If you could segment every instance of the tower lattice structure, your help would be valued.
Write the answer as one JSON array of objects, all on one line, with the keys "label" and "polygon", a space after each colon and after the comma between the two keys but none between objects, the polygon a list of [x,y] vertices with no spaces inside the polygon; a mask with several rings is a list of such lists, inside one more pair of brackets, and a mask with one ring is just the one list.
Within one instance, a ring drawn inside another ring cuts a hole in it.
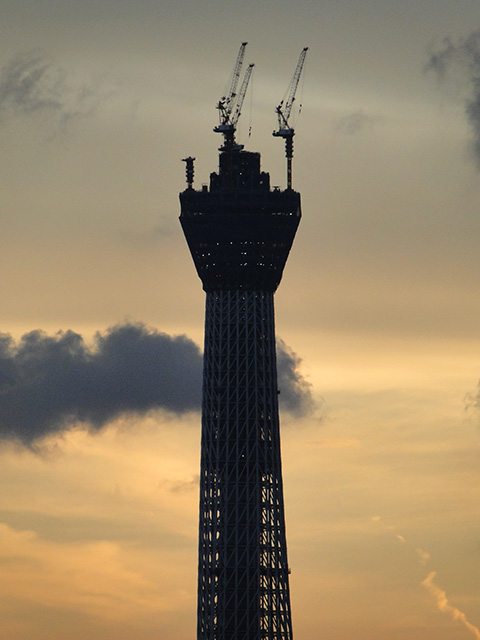
[{"label": "tower lattice structure", "polygon": [[260,154],[244,151],[240,144],[220,148],[219,171],[211,174],[209,188],[193,189],[193,158],[187,159],[187,189],[180,194],[182,227],[206,296],[201,455],[198,576],[198,609],[197,640],[292,640],[292,630],[281,462],[274,315],[274,298],[301,216],[300,195],[291,189],[271,189],[269,175],[260,169]]}]

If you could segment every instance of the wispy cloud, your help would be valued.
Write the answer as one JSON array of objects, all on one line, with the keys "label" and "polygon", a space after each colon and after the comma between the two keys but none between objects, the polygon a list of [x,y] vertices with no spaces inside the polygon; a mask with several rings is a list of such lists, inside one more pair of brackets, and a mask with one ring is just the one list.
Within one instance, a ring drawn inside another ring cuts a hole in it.
[{"label": "wispy cloud", "polygon": [[349,135],[353,135],[373,126],[373,125],[378,119],[365,113],[363,109],[359,109],[351,113],[340,118],[335,121],[334,126],[335,130],[341,133]]},{"label": "wispy cloud", "polygon": [[115,83],[106,74],[98,78],[89,77],[85,82],[75,78],[74,74],[59,66],[40,50],[19,53],[3,66],[0,73],[0,125],[12,117],[26,117],[36,115],[48,117],[49,134],[53,135],[59,130],[63,130],[69,121],[94,115],[101,103],[115,91]]},{"label": "wispy cloud", "polygon": [[450,69],[454,66],[462,72],[466,80],[468,88],[465,100],[465,112],[473,134],[473,154],[477,164],[480,169],[480,29],[473,32],[467,37],[454,42],[448,37],[444,38],[441,46],[435,50],[430,51],[428,60],[425,66],[425,71],[434,71],[441,80],[445,79]]},{"label": "wispy cloud", "polygon": [[477,390],[466,393],[464,400],[465,405],[465,409],[468,413],[473,412],[473,414],[480,412],[480,380],[477,384]]},{"label": "wispy cloud", "polygon": [[464,612],[449,604],[449,602],[445,592],[434,583],[434,579],[437,574],[434,570],[428,574],[428,576],[420,584],[432,595],[435,600],[439,610],[451,616],[453,620],[457,620],[464,624],[467,629],[472,633],[476,640],[480,640],[480,630],[476,626],[469,622]]},{"label": "wispy cloud", "polygon": [[[449,604],[446,592],[435,584],[434,580],[437,575],[437,571],[430,571],[427,576],[420,584],[423,587],[431,594],[435,601],[439,611],[449,614],[455,620],[457,620],[464,624],[467,629],[473,634],[476,640],[480,640],[480,631],[476,626],[469,622],[464,612]],[[415,549],[419,563],[423,568],[431,558],[429,552],[419,548]],[[401,544],[407,544],[406,538],[398,532],[394,526],[389,525],[385,528],[392,533]],[[381,516],[374,516],[370,519],[374,522],[381,522]]]},{"label": "wispy cloud", "polygon": [[425,566],[428,561],[429,561],[431,557],[429,552],[424,550],[420,548],[417,548],[416,551],[420,565]]},{"label": "wispy cloud", "polygon": [[196,475],[191,478],[192,479],[187,480],[169,481],[167,484],[167,490],[172,493],[188,493],[192,491],[197,491],[199,484],[200,480],[200,476]]}]

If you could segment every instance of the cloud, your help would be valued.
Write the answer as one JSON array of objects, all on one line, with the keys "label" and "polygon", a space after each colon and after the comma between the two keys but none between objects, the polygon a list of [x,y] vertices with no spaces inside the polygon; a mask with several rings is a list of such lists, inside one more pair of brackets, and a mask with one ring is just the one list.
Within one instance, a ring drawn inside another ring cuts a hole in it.
[{"label": "cloud", "polygon": [[[179,414],[200,409],[203,360],[200,348],[186,336],[169,336],[138,323],[112,327],[103,334],[96,333],[93,346],[86,345],[81,335],[72,331],[60,332],[51,337],[38,330],[25,334],[17,344],[9,335],[0,335],[0,440],[16,440],[27,446],[32,446],[47,435],[59,433],[78,423],[88,424],[92,430],[98,430],[116,418],[127,415],[142,415],[150,411],[161,409]],[[303,415],[313,407],[310,387],[298,371],[300,360],[283,342],[279,341],[278,356],[278,373],[282,407],[296,415]]]},{"label": "cloud", "polygon": [[434,71],[440,79],[444,79],[450,68],[454,66],[462,71],[466,77],[470,90],[465,100],[465,111],[474,136],[473,143],[473,154],[480,169],[480,29],[471,33],[466,39],[462,39],[455,43],[448,37],[443,40],[442,45],[437,51],[430,51],[429,58],[425,66],[425,71]]},{"label": "cloud", "polygon": [[449,37],[443,38],[442,47],[436,51],[430,51],[428,61],[425,66],[425,70],[428,71],[432,70],[437,73],[438,76],[443,79],[445,77],[447,69],[450,65],[452,61],[456,56],[456,49]]},{"label": "cloud", "polygon": [[111,328],[104,334],[96,333],[94,346],[90,349],[79,334],[67,330],[50,337],[39,331],[33,331],[23,336],[17,345],[9,336],[0,336],[0,437],[20,440],[25,444],[31,444],[46,435],[67,429],[72,423],[88,423],[94,429],[98,429],[117,417],[126,414],[143,414],[156,408],[179,413],[199,409],[201,393],[202,355],[197,345],[185,336],[172,337],[147,328],[140,324],[128,324]]},{"label": "cloud", "polygon": [[0,74],[0,122],[5,122],[9,116],[28,116],[39,114],[50,117],[50,125],[57,130],[64,127],[71,119],[93,115],[99,105],[113,90],[111,80],[107,80],[105,76],[96,80],[89,78],[86,82],[74,81],[65,70],[59,67],[42,52],[37,50],[24,53],[19,53],[2,67]]},{"label": "cloud", "polygon": [[466,412],[474,412],[476,413],[480,411],[480,380],[477,384],[477,390],[466,393],[464,400],[464,404]]},{"label": "cloud", "polygon": [[445,592],[436,585],[433,581],[436,576],[436,572],[432,571],[428,575],[421,583],[421,584],[433,597],[439,610],[450,615],[453,620],[457,620],[464,624],[467,629],[472,633],[476,640],[480,640],[480,630],[474,625],[468,621],[464,612],[449,604],[449,602]]},{"label": "cloud", "polygon": [[192,491],[197,491],[200,481],[200,476],[195,474],[191,479],[187,480],[171,481],[167,482],[167,490],[172,493],[188,493]]},{"label": "cloud", "polygon": [[280,407],[295,415],[300,416],[310,413],[314,407],[314,403],[311,392],[311,385],[304,379],[299,370],[300,365],[302,361],[281,339],[277,339],[277,362],[278,386],[281,392],[279,398]]},{"label": "cloud", "polygon": [[431,557],[429,552],[424,550],[420,548],[417,548],[416,551],[420,565],[425,566],[428,561],[429,561]]},{"label": "cloud", "polygon": [[[464,612],[453,606],[449,602],[445,591],[438,587],[433,581],[437,575],[437,571],[431,571],[420,584],[424,588],[429,592],[434,599],[437,607],[439,611],[449,614],[453,620],[458,620],[472,633],[476,640],[480,640],[480,631],[476,626],[469,622]],[[429,552],[419,548],[415,549],[420,566],[424,567],[431,558]],[[399,534],[394,526],[390,525],[385,528],[390,531],[401,544],[407,544],[407,540],[403,535]],[[375,516],[371,518],[371,522],[381,522],[381,516]]]},{"label": "cloud", "polygon": [[362,109],[359,110],[340,118],[335,122],[334,126],[335,130],[348,135],[353,135],[363,130],[367,127],[371,127],[376,122],[376,118],[366,115]]}]

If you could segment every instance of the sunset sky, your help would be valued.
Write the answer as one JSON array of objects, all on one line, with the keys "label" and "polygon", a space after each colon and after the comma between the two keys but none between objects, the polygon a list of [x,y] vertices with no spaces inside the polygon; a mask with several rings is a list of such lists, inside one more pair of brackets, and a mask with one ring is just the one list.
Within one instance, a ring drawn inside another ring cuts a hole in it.
[{"label": "sunset sky", "polygon": [[200,419],[199,402],[204,296],[180,228],[178,193],[185,188],[183,157],[196,156],[195,186],[199,189],[217,167],[216,101],[226,92],[240,43],[248,40],[245,61],[256,63],[239,126],[238,141],[260,154],[273,185],[286,186],[283,142],[270,136],[276,125],[275,108],[284,95],[302,47],[309,47],[293,120],[296,130],[293,182],[302,195],[303,218],[275,301],[283,385],[281,425],[294,640],[480,640],[480,5],[477,0],[263,0],[135,0],[0,0],[0,190],[1,242],[0,435],[0,636],[2,640],[193,640],[196,630],[196,576]]}]

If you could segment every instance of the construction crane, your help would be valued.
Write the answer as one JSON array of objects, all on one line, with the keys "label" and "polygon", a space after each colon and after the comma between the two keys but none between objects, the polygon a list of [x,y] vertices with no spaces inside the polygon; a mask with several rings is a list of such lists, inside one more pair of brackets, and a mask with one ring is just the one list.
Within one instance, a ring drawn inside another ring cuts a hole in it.
[{"label": "construction crane", "polygon": [[291,112],[300,78],[303,68],[308,47],[306,47],[301,51],[295,72],[289,86],[289,94],[286,103],[283,99],[276,109],[278,120],[278,130],[273,132],[273,136],[285,138],[285,153],[287,160],[287,189],[292,189],[292,169],[293,147],[293,137],[295,133],[294,128],[290,126],[288,122]]},{"label": "construction crane", "polygon": [[222,97],[217,104],[219,115],[220,124],[213,128],[215,132],[222,133],[224,137],[224,144],[223,149],[233,148],[235,146],[242,149],[241,145],[235,145],[235,132],[254,65],[250,64],[245,73],[240,90],[237,95],[237,88],[243,64],[244,55],[247,42],[242,42],[235,65],[229,92],[227,96]]}]

